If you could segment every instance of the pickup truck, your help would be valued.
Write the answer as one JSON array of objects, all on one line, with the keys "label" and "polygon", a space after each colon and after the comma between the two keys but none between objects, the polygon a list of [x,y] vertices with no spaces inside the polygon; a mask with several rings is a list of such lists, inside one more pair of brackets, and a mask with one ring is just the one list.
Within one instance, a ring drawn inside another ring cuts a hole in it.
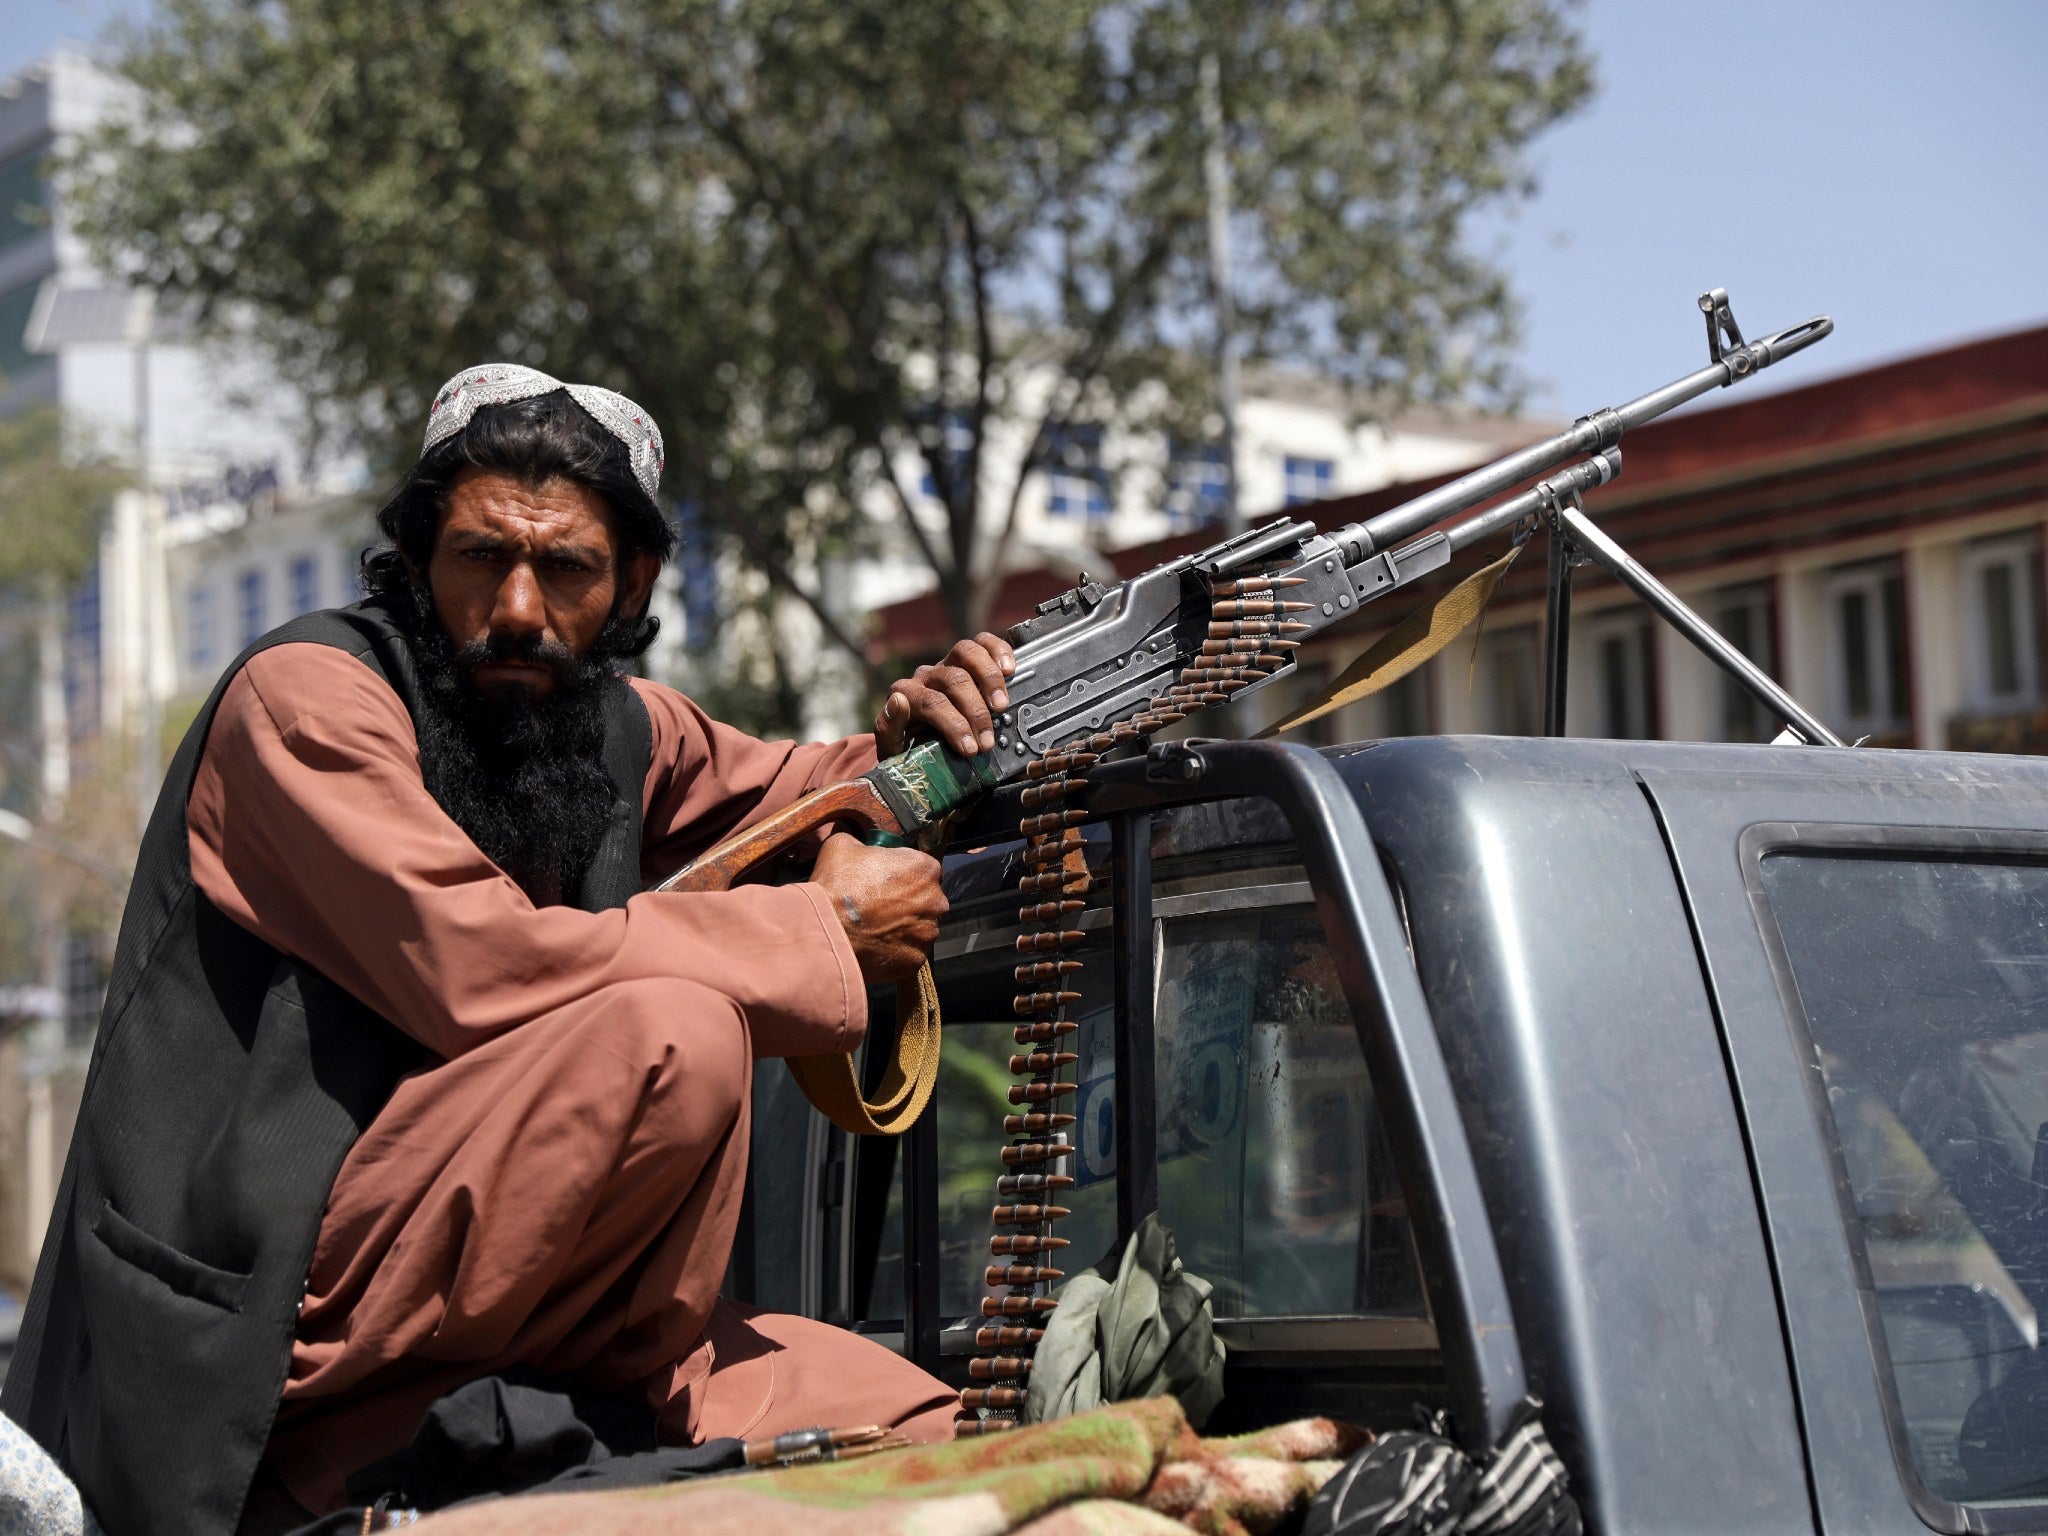
[{"label": "pickup truck", "polygon": [[[1093,770],[1087,945],[1067,1258],[1088,1263],[1153,1208],[1171,1225],[1187,1268],[1211,1281],[1228,1378],[1212,1431],[1313,1412],[1408,1428],[1419,1404],[1445,1409],[1461,1443],[1483,1453],[1526,1393],[1537,1396],[1591,1530],[1894,1533],[2048,1531],[2048,1017],[2048,764],[2035,759],[1879,750],[1539,739],[1415,738],[1321,749],[1255,742],[1175,741]],[[733,1296],[875,1332],[961,1383],[981,1294],[1011,1036],[1015,805],[997,800],[957,840],[945,873],[952,909],[935,956],[947,1028],[937,1106],[903,1142],[845,1137],[812,1113],[778,1065],[757,1078],[752,1187],[730,1278]]]}]

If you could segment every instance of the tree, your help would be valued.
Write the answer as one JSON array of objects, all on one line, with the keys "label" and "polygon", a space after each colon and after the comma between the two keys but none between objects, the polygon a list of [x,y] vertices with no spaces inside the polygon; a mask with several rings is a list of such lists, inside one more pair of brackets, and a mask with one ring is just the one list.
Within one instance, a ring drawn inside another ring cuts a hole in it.
[{"label": "tree", "polygon": [[40,974],[54,984],[62,978],[63,935],[72,928],[110,930],[122,893],[131,819],[108,816],[103,783],[93,778],[74,794],[63,676],[64,596],[92,571],[110,498],[125,476],[94,451],[84,432],[51,402],[19,400],[0,417],[0,626],[31,634],[33,645],[7,645],[9,703],[27,703],[0,733],[0,794],[14,805],[0,807],[6,838],[0,845],[0,975]]},{"label": "tree", "polygon": [[[1162,424],[1192,434],[1211,428],[1200,61],[1216,56],[1237,208],[1238,327],[1248,354],[1303,361],[1356,386],[1366,407],[1508,398],[1513,309],[1503,278],[1464,242],[1471,211],[1524,189],[1523,146],[1591,89],[1577,33],[1550,0],[931,0],[614,0],[578,7],[539,1],[165,0],[119,55],[139,110],[91,139],[69,165],[78,220],[106,261],[252,328],[291,378],[345,420],[409,442],[435,384],[462,365],[502,356],[624,389],[654,412],[670,439],[668,487],[865,663],[865,635],[807,584],[810,559],[870,542],[890,523],[932,569],[961,632],[981,626],[1010,552],[1027,483],[1079,424]],[[1003,430],[1025,444],[1020,472],[998,480],[984,449]]]},{"label": "tree", "polygon": [[[62,683],[63,597],[92,570],[109,501],[123,478],[53,402],[29,399],[0,414],[0,596],[26,601],[33,615],[37,675],[34,684],[39,789],[30,800],[41,820],[56,814],[68,785],[68,729]],[[17,741],[6,742],[9,770],[18,769],[22,760]]]}]

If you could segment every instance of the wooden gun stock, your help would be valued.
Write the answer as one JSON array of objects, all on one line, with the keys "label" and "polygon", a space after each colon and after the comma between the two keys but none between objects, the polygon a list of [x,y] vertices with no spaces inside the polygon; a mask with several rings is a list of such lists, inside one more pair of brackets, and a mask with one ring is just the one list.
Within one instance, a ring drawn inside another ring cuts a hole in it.
[{"label": "wooden gun stock", "polygon": [[662,891],[720,891],[730,889],[754,869],[801,843],[804,839],[833,824],[850,823],[863,831],[901,836],[902,828],[872,782],[863,777],[823,787],[761,822],[725,840],[655,887]]},{"label": "wooden gun stock", "polygon": [[[864,1098],[852,1055],[788,1058],[787,1066],[810,1101],[838,1127],[856,1135],[899,1135],[908,1130],[928,1102],[936,1080],[940,1048],[940,1017],[935,985],[928,964],[910,981],[897,985],[897,1037],[875,1103]],[[864,777],[824,787],[719,844],[655,887],[657,891],[712,892],[730,889],[752,871],[833,824],[850,824],[870,834],[902,835],[903,828],[872,782]]]}]

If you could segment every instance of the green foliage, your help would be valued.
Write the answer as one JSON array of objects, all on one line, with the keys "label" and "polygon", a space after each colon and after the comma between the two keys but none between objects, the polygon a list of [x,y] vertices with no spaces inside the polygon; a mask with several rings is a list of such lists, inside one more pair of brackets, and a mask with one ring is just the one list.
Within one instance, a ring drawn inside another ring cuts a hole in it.
[{"label": "green foliage", "polygon": [[53,403],[30,400],[9,413],[0,413],[0,590],[41,590],[47,582],[63,588],[81,580],[94,561],[110,497],[123,482],[123,473],[80,446],[78,434]]},{"label": "green foliage", "polygon": [[[1022,480],[985,473],[980,448],[992,431],[1015,431],[1034,470],[1070,420],[1205,427],[1208,292],[1198,76],[1205,50],[1220,58],[1249,351],[1315,365],[1363,388],[1380,411],[1420,399],[1506,399],[1513,308],[1501,276],[1462,243],[1466,215],[1523,187],[1522,146],[1590,90],[1590,68],[1557,0],[930,0],[614,0],[566,7],[547,0],[162,0],[119,62],[141,90],[141,115],[89,141],[69,164],[81,225],[108,263],[252,320],[291,378],[408,453],[430,391],[457,367],[505,357],[625,390],[654,412],[670,440],[668,485],[780,586],[822,606],[795,575],[805,557],[858,548],[929,472],[944,516],[906,520],[963,631],[982,620],[1016,517]],[[834,639],[858,652],[865,637],[827,615]]]}]

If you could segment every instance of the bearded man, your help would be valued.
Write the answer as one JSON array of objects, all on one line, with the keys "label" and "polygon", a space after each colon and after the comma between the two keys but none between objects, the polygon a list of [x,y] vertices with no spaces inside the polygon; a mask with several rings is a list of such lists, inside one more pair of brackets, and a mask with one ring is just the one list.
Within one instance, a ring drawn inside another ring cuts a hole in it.
[{"label": "bearded man", "polygon": [[754,1061],[847,1051],[866,1028],[864,984],[906,977],[924,960],[945,907],[931,858],[833,836],[805,882],[690,895],[645,889],[718,841],[822,784],[859,774],[921,727],[969,753],[990,746],[1010,650],[986,635],[892,689],[874,734],[828,744],[763,743],[713,721],[682,695],[623,673],[654,635],[647,598],[673,537],[656,504],[662,442],[648,415],[623,397],[508,364],[459,373],[436,396],[421,459],[378,518],[389,544],[364,558],[365,601],[287,623],[232,664],[177,752],[142,846],[76,1133],[3,1406],[61,1460],[111,1532],[227,1533],[344,1508],[348,1476],[407,1445],[432,1402],[464,1382],[519,1368],[640,1400],[665,1445],[853,1422],[897,1425],[918,1440],[950,1436],[955,1394],[893,1353],[817,1322],[747,1312],[718,1300],[744,1188]]}]

